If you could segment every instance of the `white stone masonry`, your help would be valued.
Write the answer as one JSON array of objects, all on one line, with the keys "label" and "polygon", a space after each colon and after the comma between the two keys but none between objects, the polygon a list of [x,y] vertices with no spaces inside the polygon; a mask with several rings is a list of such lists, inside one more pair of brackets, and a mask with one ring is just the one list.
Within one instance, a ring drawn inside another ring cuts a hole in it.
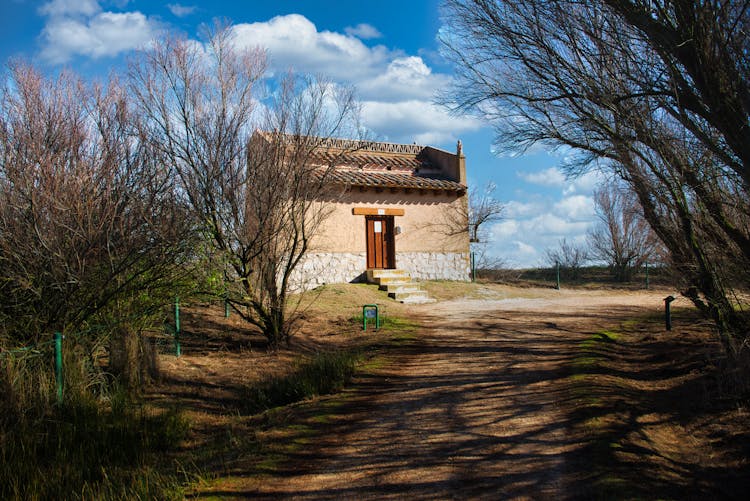
[{"label": "white stone masonry", "polygon": [[[346,283],[365,280],[366,264],[366,253],[308,253],[302,260],[295,271],[291,281],[292,289],[297,290],[303,289],[308,290],[324,284],[341,283]],[[396,252],[396,267],[409,273],[412,278],[419,280],[433,280],[440,279],[445,280],[468,281],[470,277],[469,253],[441,252]]]}]

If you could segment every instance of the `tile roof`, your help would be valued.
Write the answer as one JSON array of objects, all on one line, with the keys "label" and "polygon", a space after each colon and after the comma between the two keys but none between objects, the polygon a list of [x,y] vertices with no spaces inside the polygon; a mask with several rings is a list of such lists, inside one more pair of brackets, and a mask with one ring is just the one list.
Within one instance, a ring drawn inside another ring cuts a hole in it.
[{"label": "tile roof", "polygon": [[312,163],[324,166],[334,166],[328,175],[331,182],[348,186],[380,188],[394,188],[445,191],[465,192],[467,187],[457,182],[446,179],[440,175],[440,168],[432,163],[424,153],[424,147],[416,145],[401,145],[389,143],[363,143],[360,148],[352,151],[343,151],[337,147],[322,148],[313,153]]},{"label": "tile roof", "polygon": [[393,169],[410,171],[425,167],[432,167],[429,161],[420,154],[415,155],[403,154],[379,154],[375,152],[364,150],[352,152],[343,152],[328,150],[321,150],[314,153],[313,162],[328,165],[344,166],[354,168],[393,170]]},{"label": "tile roof", "polygon": [[[432,162],[426,152],[426,147],[415,144],[402,144],[330,138],[312,138],[319,143],[307,160],[313,165],[317,165],[328,170],[326,177],[333,183],[348,186],[383,188],[394,188],[445,191],[464,193],[467,187],[462,184],[446,178],[439,165]],[[267,139],[272,136],[269,132],[260,132],[261,136]]]},{"label": "tile roof", "polygon": [[398,173],[394,173],[391,171],[380,172],[333,169],[328,174],[330,181],[334,183],[349,186],[371,187],[378,188],[394,188],[447,191],[466,192],[466,187],[461,184],[454,181],[419,176],[410,174]]}]

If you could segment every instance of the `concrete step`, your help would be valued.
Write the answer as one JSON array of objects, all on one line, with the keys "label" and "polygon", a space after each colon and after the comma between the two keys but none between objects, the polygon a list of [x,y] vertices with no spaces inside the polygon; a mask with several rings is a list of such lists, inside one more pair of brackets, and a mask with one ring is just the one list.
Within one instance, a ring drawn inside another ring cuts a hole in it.
[{"label": "concrete step", "polygon": [[389,287],[396,287],[410,285],[414,283],[409,279],[397,278],[382,278],[377,280],[376,282],[379,286],[380,290],[385,290]]},{"label": "concrete step", "polygon": [[378,285],[380,290],[387,291],[388,296],[403,303],[416,304],[435,302],[435,300],[430,298],[427,293],[417,284],[413,282],[409,273],[404,270],[392,269],[371,269],[367,271],[367,278],[369,283],[373,283]]},{"label": "concrete step", "polygon": [[404,282],[406,283],[390,284],[384,285],[380,285],[378,289],[386,291],[389,293],[398,293],[417,292],[422,290],[417,284],[410,282]]},{"label": "concrete step", "polygon": [[404,270],[392,269],[371,269],[367,270],[367,274],[368,282],[375,283],[379,283],[378,280],[391,280],[397,278],[408,280],[412,279],[409,274],[409,273]]},{"label": "concrete step", "polygon": [[406,302],[427,301],[430,299],[426,291],[422,290],[416,290],[418,291],[402,292],[389,292],[388,296],[398,301],[402,302]]}]

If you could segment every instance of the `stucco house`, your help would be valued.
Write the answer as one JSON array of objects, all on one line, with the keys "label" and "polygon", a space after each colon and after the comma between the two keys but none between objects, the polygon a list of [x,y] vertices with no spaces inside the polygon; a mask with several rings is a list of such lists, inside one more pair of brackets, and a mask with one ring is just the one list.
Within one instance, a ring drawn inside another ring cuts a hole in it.
[{"label": "stucco house", "polygon": [[297,270],[297,279],[308,287],[324,284],[363,281],[383,274],[382,270],[398,270],[414,279],[443,279],[467,281],[470,276],[470,258],[467,213],[467,193],[465,160],[460,141],[455,154],[428,146],[336,139],[326,139],[323,147],[313,154],[312,163],[329,168],[327,181],[341,188],[338,195],[325,202],[328,214],[313,238],[309,250]]}]

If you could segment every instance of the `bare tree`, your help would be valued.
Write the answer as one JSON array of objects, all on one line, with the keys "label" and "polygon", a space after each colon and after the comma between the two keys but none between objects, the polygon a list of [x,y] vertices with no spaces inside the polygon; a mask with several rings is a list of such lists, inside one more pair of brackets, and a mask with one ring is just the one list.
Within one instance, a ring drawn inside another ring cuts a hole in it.
[{"label": "bare tree", "polygon": [[449,235],[466,234],[468,225],[469,240],[473,244],[486,243],[488,238],[487,227],[490,223],[496,222],[502,219],[505,206],[493,197],[496,187],[494,183],[489,181],[481,189],[474,186],[469,186],[467,203],[449,207],[445,209],[445,232]]},{"label": "bare tree", "polygon": [[471,249],[474,255],[476,269],[495,269],[501,267],[503,263],[502,259],[491,255],[486,251],[489,238],[488,224],[502,220],[505,205],[493,197],[496,187],[494,183],[490,181],[481,188],[470,186],[468,190],[468,196],[465,203],[444,208],[444,221],[440,223],[430,223],[429,226],[440,226],[447,236],[463,235],[468,232]]},{"label": "bare tree", "polygon": [[106,343],[115,328],[90,330],[91,324],[120,324],[130,331],[130,339],[139,342],[141,329],[147,325],[181,277],[180,262],[190,244],[189,224],[176,198],[169,168],[155,160],[133,126],[138,120],[117,80],[106,86],[88,86],[69,72],[48,80],[27,64],[13,63],[10,68],[0,102],[0,339],[10,344],[36,343],[51,337],[53,331],[75,334],[70,340],[89,347]]},{"label": "bare tree", "polygon": [[608,264],[616,281],[629,281],[635,271],[657,255],[659,243],[658,239],[642,216],[642,210],[635,194],[622,182],[608,181],[594,192],[594,202],[598,222],[588,235],[589,246],[593,258],[600,259]]},{"label": "bare tree", "polygon": [[246,205],[248,211],[247,226],[257,237],[257,251],[254,258],[241,267],[235,267],[233,276],[241,287],[231,296],[233,304],[251,306],[252,315],[241,314],[264,331],[271,342],[289,341],[296,316],[296,308],[288,302],[289,291],[304,289],[304,284],[292,283],[294,271],[308,250],[311,239],[330,212],[325,202],[340,196],[340,189],[330,182],[330,174],[336,162],[345,152],[330,149],[328,138],[340,134],[350,135],[357,132],[357,126],[352,127],[358,116],[358,107],[351,89],[337,87],[325,79],[290,75],[281,82],[279,90],[267,107],[263,132],[255,133],[248,150],[247,173],[250,183]]},{"label": "bare tree", "polygon": [[[460,73],[455,94],[445,97],[457,110],[478,113],[495,121],[500,145],[522,149],[536,143],[573,147],[578,153],[568,167],[571,172],[580,172],[594,162],[617,173],[636,192],[645,218],[670,252],[672,262],[684,280],[685,291],[699,308],[714,318],[721,330],[741,341],[746,334],[744,314],[730,298],[733,285],[747,286],[750,261],[749,160],[750,77],[747,2],[692,2],[608,0],[580,3],[572,0],[495,2],[480,0],[447,0],[445,13],[452,23],[443,40]],[[722,335],[729,353],[741,345]]]},{"label": "bare tree", "polygon": [[566,238],[560,239],[556,248],[549,248],[545,250],[545,259],[548,265],[552,267],[558,266],[566,273],[569,278],[577,278],[581,267],[590,259],[587,250],[582,246],[568,242]]},{"label": "bare tree", "polygon": [[311,162],[328,137],[351,132],[347,127],[355,127],[358,108],[351,89],[335,86],[321,78],[302,78],[290,75],[278,82],[269,99],[259,89],[265,68],[265,54],[260,50],[238,50],[233,44],[231,26],[217,26],[204,34],[203,44],[172,38],[156,44],[130,66],[131,90],[147,120],[147,135],[166,161],[176,169],[188,203],[218,252],[218,263],[225,273],[232,305],[247,320],[260,327],[272,346],[290,338],[291,319],[287,316],[287,296],[290,276],[307,249],[308,242],[321,217],[319,198],[327,188],[326,169],[321,170]]},{"label": "bare tree", "polygon": [[470,243],[483,243],[487,241],[488,236],[486,228],[488,224],[501,220],[505,209],[504,205],[493,197],[496,187],[493,182],[488,182],[481,190],[473,187],[469,189],[468,214]]}]

